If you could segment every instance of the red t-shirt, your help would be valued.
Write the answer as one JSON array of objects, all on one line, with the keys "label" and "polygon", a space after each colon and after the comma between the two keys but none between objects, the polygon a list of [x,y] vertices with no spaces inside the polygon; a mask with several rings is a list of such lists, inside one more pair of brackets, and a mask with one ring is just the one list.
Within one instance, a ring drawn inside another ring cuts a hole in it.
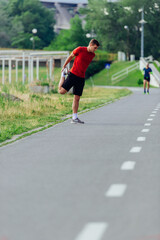
[{"label": "red t-shirt", "polygon": [[81,78],[85,78],[85,73],[88,67],[92,60],[95,56],[95,54],[91,52],[89,52],[87,51],[87,47],[79,47],[73,50],[73,54],[76,56],[74,62],[73,66],[70,71],[72,73],[77,76]]}]

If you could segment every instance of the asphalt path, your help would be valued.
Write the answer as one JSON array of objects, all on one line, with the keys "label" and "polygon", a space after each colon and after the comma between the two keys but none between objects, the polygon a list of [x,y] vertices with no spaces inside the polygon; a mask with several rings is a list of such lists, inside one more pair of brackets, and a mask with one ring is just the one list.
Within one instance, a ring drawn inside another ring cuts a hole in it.
[{"label": "asphalt path", "polygon": [[25,138],[16,142],[0,148],[0,240],[126,240],[160,240],[160,234],[160,89],[151,89],[150,95],[143,95],[142,89],[133,89],[133,94],[129,96],[95,110],[80,115],[81,119],[85,121],[85,125],[71,124],[69,120],[48,129]]}]

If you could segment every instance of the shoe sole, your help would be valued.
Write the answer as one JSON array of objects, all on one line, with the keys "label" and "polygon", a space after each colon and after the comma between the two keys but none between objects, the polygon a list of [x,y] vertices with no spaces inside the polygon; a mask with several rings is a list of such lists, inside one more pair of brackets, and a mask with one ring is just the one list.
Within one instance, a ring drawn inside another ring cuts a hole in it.
[{"label": "shoe sole", "polygon": [[72,122],[71,120],[71,124],[83,124],[85,123],[76,122]]}]

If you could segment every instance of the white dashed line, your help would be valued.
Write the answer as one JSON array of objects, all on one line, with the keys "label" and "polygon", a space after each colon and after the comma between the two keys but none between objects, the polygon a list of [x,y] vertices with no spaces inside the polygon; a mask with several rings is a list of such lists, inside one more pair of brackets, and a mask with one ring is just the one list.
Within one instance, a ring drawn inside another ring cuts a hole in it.
[{"label": "white dashed line", "polygon": [[142,129],[143,130],[141,132],[145,133],[149,132],[150,129]]},{"label": "white dashed line", "polygon": [[123,163],[121,167],[121,170],[133,170],[135,167],[136,162],[131,161],[127,161]]},{"label": "white dashed line", "polygon": [[144,126],[151,126],[151,123],[145,123]]},{"label": "white dashed line", "polygon": [[99,223],[94,222],[96,223],[88,223],[84,228],[81,233],[77,236],[76,240],[98,240],[102,239],[103,234],[104,234],[108,227],[108,224],[103,222],[97,222]]},{"label": "white dashed line", "polygon": [[155,114],[151,114],[150,117],[155,117]]},{"label": "white dashed line", "polygon": [[155,109],[154,110],[154,111],[158,111],[160,109],[157,108]]},{"label": "white dashed line", "polygon": [[130,151],[132,153],[139,153],[141,151],[142,147],[132,147]]},{"label": "white dashed line", "polygon": [[137,141],[141,142],[146,140],[146,137],[139,137],[138,136]]},{"label": "white dashed line", "polygon": [[106,195],[105,193],[106,197],[122,197],[126,190],[127,186],[126,184],[114,184],[112,185],[111,185],[109,189],[106,193]]},{"label": "white dashed line", "polygon": [[151,112],[154,114],[155,114],[158,112],[156,111]]},{"label": "white dashed line", "polygon": [[154,120],[150,118],[148,119],[147,120],[147,121],[151,121]]}]

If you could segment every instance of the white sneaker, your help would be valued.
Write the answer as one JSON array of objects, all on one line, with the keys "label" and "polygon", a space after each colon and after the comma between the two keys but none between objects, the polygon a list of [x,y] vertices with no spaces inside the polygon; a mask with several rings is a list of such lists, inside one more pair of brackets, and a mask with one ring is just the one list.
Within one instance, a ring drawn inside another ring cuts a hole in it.
[{"label": "white sneaker", "polygon": [[68,68],[66,68],[68,67],[64,68],[63,72],[62,70],[63,76],[68,75]]},{"label": "white sneaker", "polygon": [[84,121],[82,121],[78,118],[74,119],[73,120],[72,118],[71,123],[75,123],[76,124],[77,123],[84,124]]}]

